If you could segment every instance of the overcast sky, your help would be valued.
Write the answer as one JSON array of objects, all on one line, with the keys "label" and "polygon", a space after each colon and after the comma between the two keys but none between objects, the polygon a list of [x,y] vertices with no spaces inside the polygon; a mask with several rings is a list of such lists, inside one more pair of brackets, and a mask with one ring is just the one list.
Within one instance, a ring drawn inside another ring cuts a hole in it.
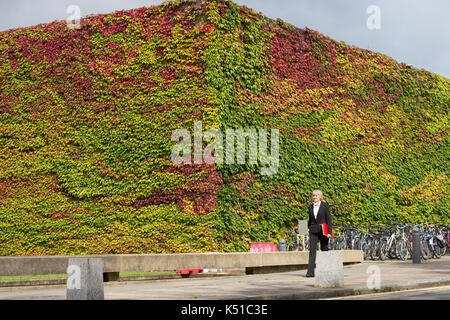
[{"label": "overcast sky", "polygon": [[[238,4],[247,6],[271,18],[280,18],[300,28],[307,27],[318,31],[334,39],[345,43],[385,54],[399,61],[443,75],[450,79],[450,0],[233,0]],[[0,31],[20,27],[24,27],[59,20],[66,20],[70,15],[66,11],[70,5],[78,5],[82,16],[97,13],[107,13],[120,10],[160,4],[161,0],[22,0],[0,0]],[[367,13],[368,6],[376,5],[380,10],[379,21],[373,10]],[[373,27],[378,20],[380,29],[369,29],[367,23],[368,19]]]}]

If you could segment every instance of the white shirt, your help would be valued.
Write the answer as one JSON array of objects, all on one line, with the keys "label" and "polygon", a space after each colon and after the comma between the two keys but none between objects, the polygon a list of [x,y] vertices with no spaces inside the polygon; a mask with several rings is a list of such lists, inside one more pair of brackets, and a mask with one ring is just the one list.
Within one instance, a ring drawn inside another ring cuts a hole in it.
[{"label": "white shirt", "polygon": [[320,207],[321,201],[319,201],[317,205],[314,202],[313,205],[313,211],[315,219],[317,220],[317,215]]}]

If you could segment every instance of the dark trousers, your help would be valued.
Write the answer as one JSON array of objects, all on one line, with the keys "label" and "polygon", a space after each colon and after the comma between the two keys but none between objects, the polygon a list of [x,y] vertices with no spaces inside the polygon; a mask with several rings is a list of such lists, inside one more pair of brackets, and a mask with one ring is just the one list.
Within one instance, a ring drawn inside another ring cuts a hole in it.
[{"label": "dark trousers", "polygon": [[315,262],[316,258],[317,244],[320,240],[320,247],[321,251],[328,251],[328,237],[324,236],[320,233],[316,233],[310,232],[309,245],[310,245],[309,256],[308,266],[307,273],[309,275],[314,275]]}]

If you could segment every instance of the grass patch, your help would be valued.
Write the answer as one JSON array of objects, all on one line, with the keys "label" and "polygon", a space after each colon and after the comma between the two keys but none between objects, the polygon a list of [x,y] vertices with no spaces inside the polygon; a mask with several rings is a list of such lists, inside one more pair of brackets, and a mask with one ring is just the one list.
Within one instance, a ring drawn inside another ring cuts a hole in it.
[{"label": "grass patch", "polygon": [[23,276],[0,276],[0,281],[10,281],[25,280],[44,279],[56,279],[67,278],[67,274],[54,274],[52,275],[43,275]]}]

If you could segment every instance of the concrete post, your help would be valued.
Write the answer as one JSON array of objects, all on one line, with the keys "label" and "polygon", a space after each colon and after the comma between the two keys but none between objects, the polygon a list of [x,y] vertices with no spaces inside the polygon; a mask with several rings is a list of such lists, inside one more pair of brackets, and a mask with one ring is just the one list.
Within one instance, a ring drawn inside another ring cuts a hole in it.
[{"label": "concrete post", "polygon": [[420,236],[419,229],[416,227],[414,227],[412,233],[412,243],[413,247],[412,252],[412,259],[413,263],[418,264],[422,263],[421,262],[421,255],[420,240]]},{"label": "concrete post", "polygon": [[316,260],[315,279],[315,287],[319,288],[340,287],[344,287],[344,278],[343,263],[342,252],[333,250],[331,251],[321,251],[317,252]]},{"label": "concrete post", "polygon": [[101,258],[69,258],[67,272],[68,275],[66,296],[67,300],[104,300],[103,271],[103,264]]},{"label": "concrete post", "polygon": [[282,252],[283,251],[287,251],[286,242],[286,240],[284,239],[279,239],[278,251]]}]

